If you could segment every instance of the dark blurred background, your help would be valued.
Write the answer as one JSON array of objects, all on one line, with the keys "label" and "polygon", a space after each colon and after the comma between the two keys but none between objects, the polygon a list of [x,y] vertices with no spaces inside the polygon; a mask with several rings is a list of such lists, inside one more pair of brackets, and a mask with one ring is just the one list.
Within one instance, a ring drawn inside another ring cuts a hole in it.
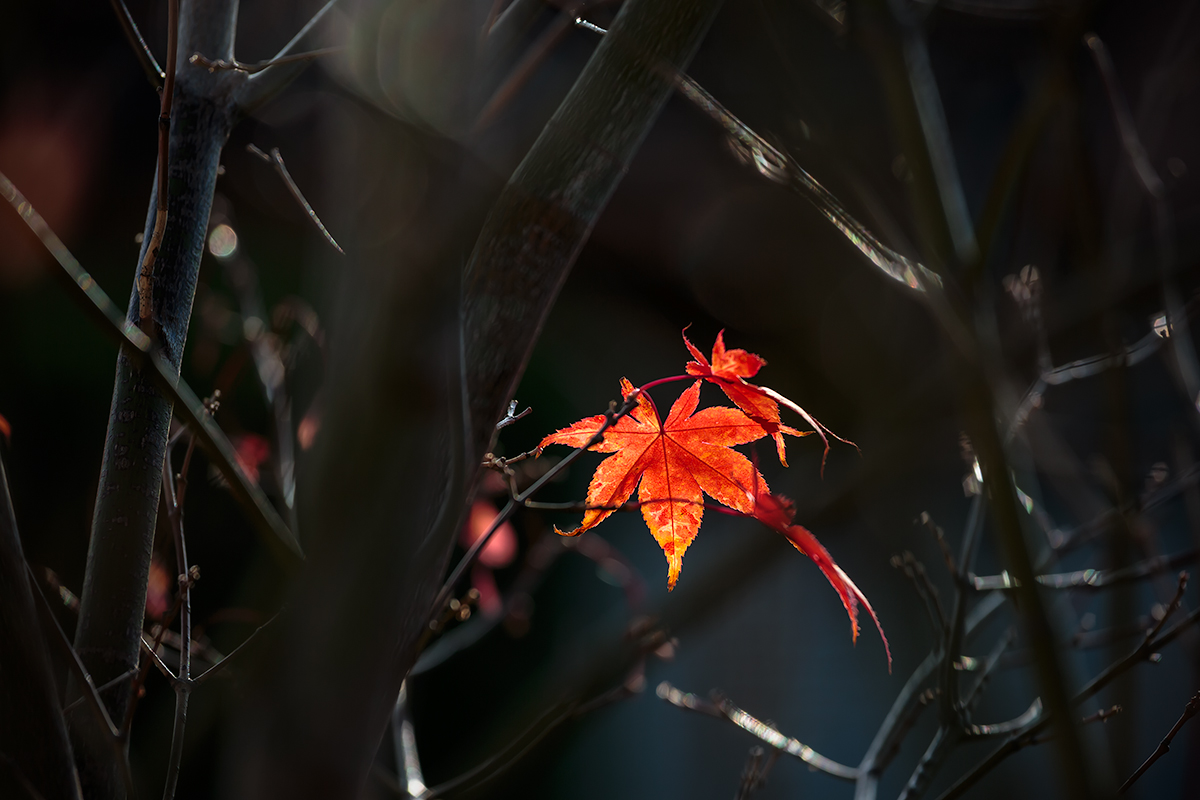
[{"label": "dark blurred background", "polygon": [[[934,642],[913,586],[888,560],[909,549],[951,597],[936,540],[913,520],[927,511],[957,547],[972,498],[944,337],[919,297],[870,266],[807,201],[741,164],[718,127],[680,97],[672,98],[603,216],[551,315],[517,397],[534,412],[500,434],[499,454],[524,452],[548,432],[605,409],[623,375],[637,384],[683,371],[682,328],[706,352],[716,334],[768,359],[761,378],[860,447],[834,446],[822,479],[816,437],[790,442],[788,470],[760,447],[762,470],[876,606],[896,659],[890,675],[879,639],[868,629],[855,647],[838,600],[814,566],[780,538],[752,574],[677,633],[672,659],[648,661],[644,691],[558,728],[480,795],[583,798],[733,795],[752,739],[730,724],[674,708],[654,695],[661,680],[703,695],[713,688],[832,759],[856,765],[900,687]],[[1200,10],[1185,2],[1094,4],[1081,11],[1043,3],[918,3],[970,212],[978,217],[1020,113],[1061,57],[1070,85],[1039,137],[1002,225],[986,277],[1014,402],[1038,374],[1035,332],[1003,281],[1036,264],[1053,364],[1105,353],[1146,336],[1163,307],[1150,212],[1115,133],[1108,97],[1082,42],[1060,43],[1063,24],[1097,32],[1107,46],[1176,220],[1177,278],[1185,301],[1196,291],[1200,250]],[[237,127],[226,149],[213,219],[236,230],[238,254],[256,267],[266,308],[331,317],[341,265],[272,170],[245,149],[279,147],[296,181],[333,234],[351,251],[419,237],[422,208],[446,174],[470,172],[482,198],[502,184],[572,83],[598,39],[568,25],[551,3],[494,75],[476,75],[469,53],[492,4],[396,1],[344,3],[317,38],[347,49],[319,61],[277,100]],[[127,298],[154,171],[157,101],[106,3],[50,0],[0,8],[0,165],[112,297]],[[754,129],[787,150],[892,248],[921,259],[907,164],[896,141],[875,62],[854,35],[854,3],[729,0],[688,72]],[[116,353],[51,277],[51,262],[11,211],[0,209],[0,413],[12,427],[3,449],[28,559],[80,589]],[[449,779],[514,739],[588,642],[613,635],[665,596],[665,561],[638,514],[614,515],[596,531],[633,565],[635,578],[571,551],[552,564],[522,610],[447,662],[410,680],[413,722],[428,785]],[[1088,523],[1125,495],[1142,496],[1186,472],[1200,443],[1200,420],[1168,346],[1137,365],[1051,388],[1016,442],[1018,482],[1052,533]],[[279,596],[264,552],[229,494],[198,455],[187,507],[192,557],[204,576],[193,595],[196,621],[224,653],[271,613]],[[245,346],[237,300],[221,261],[205,257],[182,375],[201,396],[222,389],[221,423],[271,494],[270,417]],[[1187,637],[1083,708],[1084,714],[1121,702],[1124,713],[1085,730],[1095,768],[1128,775],[1156,745],[1198,686],[1196,636]],[[1056,561],[1055,571],[1113,567],[1197,546],[1200,498],[1192,484],[1138,519],[1135,543],[1119,548],[1102,536]],[[1115,592],[1063,591],[1050,598],[1061,637],[1122,624],[1133,634],[1175,585],[1171,571]],[[239,696],[236,677],[194,697],[179,797],[215,797],[223,721]],[[779,538],[753,522],[710,514],[686,558],[679,591],[705,592],[745,540]],[[245,0],[239,21],[238,58],[267,59],[320,6],[316,1]],[[132,753],[142,792],[158,791],[170,737],[172,692],[153,674],[134,729]],[[972,797],[1054,796],[1053,749],[1023,749],[974,790]],[[510,593],[552,525],[575,526],[577,514],[525,511],[514,520],[515,556],[471,577]],[[1193,725],[1132,791],[1136,797],[1195,797],[1200,731]],[[1038,692],[1018,641],[975,716],[996,722],[1019,715]],[[313,336],[287,338],[294,420],[319,419],[322,353]],[[850,797],[851,788],[784,757],[760,797]],[[899,791],[935,728],[936,712],[925,713],[882,783],[884,797]],[[1070,670],[1080,683],[1135,644],[1128,637],[1108,646],[1071,649]],[[154,53],[165,52],[166,3],[129,1]],[[580,501],[598,456],[584,456],[541,500]],[[934,795],[990,749],[979,743],[957,750],[933,785]],[[541,56],[480,121],[479,109],[533,52]],[[967,647],[982,657],[1013,620],[1008,611]],[[988,530],[976,572],[990,575],[1002,569]],[[606,26],[616,6],[594,3],[586,18]],[[630,609],[628,587],[644,584],[645,601]],[[661,409],[678,393],[671,384],[654,393]]]}]

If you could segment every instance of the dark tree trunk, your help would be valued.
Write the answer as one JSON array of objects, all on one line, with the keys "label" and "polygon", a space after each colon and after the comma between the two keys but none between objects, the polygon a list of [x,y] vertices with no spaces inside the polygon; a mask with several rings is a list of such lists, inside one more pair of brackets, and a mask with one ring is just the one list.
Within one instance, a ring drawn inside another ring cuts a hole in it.
[{"label": "dark tree trunk", "polygon": [[[75,647],[97,686],[137,666],[148,576],[172,406],[123,348],[119,356],[83,589]],[[238,0],[182,0],[176,87],[171,122],[168,164],[168,220],[154,271],[154,317],[165,358],[178,372],[186,338],[220,156],[234,119],[234,89],[244,81],[241,75],[209,72],[186,61],[196,51],[219,59],[232,57]],[[123,791],[111,760],[111,749],[101,745],[97,737],[102,735],[84,709],[73,717],[82,779],[90,797],[118,797]],[[123,720],[129,699],[127,683],[105,692],[104,699],[114,720]],[[154,226],[157,190],[151,193],[144,239],[149,244]],[[128,312],[131,322],[139,319],[136,274]]]}]

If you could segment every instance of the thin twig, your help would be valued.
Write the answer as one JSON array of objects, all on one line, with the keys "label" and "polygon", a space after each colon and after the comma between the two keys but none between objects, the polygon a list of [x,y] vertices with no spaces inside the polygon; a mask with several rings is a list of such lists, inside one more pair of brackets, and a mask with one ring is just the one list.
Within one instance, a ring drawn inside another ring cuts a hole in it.
[{"label": "thin twig", "polygon": [[194,445],[194,437],[190,437],[184,467],[177,478],[173,473],[171,455],[168,450],[164,461],[163,474],[163,492],[174,540],[181,599],[179,616],[180,624],[180,657],[175,690],[176,702],[171,744],[163,795],[163,800],[173,800],[177,785],[182,756],[187,714],[191,687],[191,615],[190,590],[194,580],[193,570],[188,563],[180,492],[186,484],[186,473]]},{"label": "thin twig", "polygon": [[164,80],[166,76],[146,43],[123,0],[109,0],[124,33],[147,77],[152,86],[157,90],[162,89]]},{"label": "thin twig", "polygon": [[240,62],[236,59],[227,60],[221,59],[211,60],[199,53],[192,54],[189,58],[189,62],[205,68],[210,72],[219,71],[234,71],[249,74],[254,74],[276,65],[304,61],[310,61],[322,56],[342,52],[344,48],[335,46],[270,59],[266,61],[251,63]]},{"label": "thin twig", "polygon": [[156,205],[156,216],[151,238],[147,245],[137,282],[140,326],[146,334],[154,338],[153,297],[154,269],[168,218],[168,162],[171,115],[174,94],[179,25],[179,0],[168,0],[168,45],[165,74],[158,121],[158,151]]},{"label": "thin twig", "polygon": [[[137,668],[133,668],[103,684],[96,689],[97,694],[101,695],[120,684],[131,679],[138,672]],[[81,696],[73,701],[69,704],[63,707],[63,714],[67,714],[82,705],[86,700]]]},{"label": "thin twig", "polygon": [[1200,409],[1200,370],[1189,324],[1174,273],[1176,266],[1175,222],[1162,179],[1154,169],[1139,135],[1107,47],[1095,33],[1087,33],[1084,38],[1102,79],[1121,143],[1142,188],[1150,200],[1154,210],[1156,243],[1168,331],[1179,372],[1189,401],[1195,408]]},{"label": "thin twig", "polygon": [[959,739],[959,732],[942,725],[938,729],[930,743],[915,766],[909,780],[899,796],[899,800],[917,800],[926,790],[930,781],[946,756]]},{"label": "thin twig", "polygon": [[433,613],[438,614],[448,601],[458,581],[473,562],[494,533],[520,506],[547,483],[552,480],[584,452],[602,440],[606,431],[635,408],[641,395],[641,390],[637,389],[618,408],[615,402],[611,403],[604,422],[583,446],[575,449],[556,464],[522,493],[508,502],[485,532],[479,536],[460,560],[443,585],[432,605]]},{"label": "thin twig", "polygon": [[1115,704],[1108,709],[1101,709],[1090,715],[1084,717],[1080,719],[1081,724],[1088,724],[1096,722],[1105,722],[1110,718],[1123,711],[1123,707],[1119,705]]},{"label": "thin twig", "polygon": [[1155,750],[1146,760],[1120,787],[1119,793],[1124,793],[1155,763],[1169,752],[1171,742],[1189,720],[1200,712],[1200,691],[1187,702],[1184,710],[1179,718],[1159,744]]},{"label": "thin twig", "polygon": [[[1037,575],[1037,582],[1042,586],[1053,589],[1077,589],[1098,590],[1121,584],[1138,581],[1195,561],[1200,554],[1200,549],[1191,548],[1168,556],[1158,556],[1123,568],[1107,570],[1087,569],[1072,572]],[[969,579],[973,588],[978,591],[1011,590],[1019,587],[1019,582],[1005,571],[998,575],[984,576],[969,575]]]},{"label": "thin twig", "polygon": [[[141,638],[141,648],[151,659],[138,670],[141,672],[148,668],[148,665],[154,665],[172,684],[177,680],[170,668],[162,659],[157,652],[159,644],[157,640],[153,641],[149,641],[144,634]],[[134,688],[133,695],[136,696],[141,683],[137,683]],[[165,629],[160,627],[160,631]],[[144,682],[144,676],[141,681]]]},{"label": "thin twig", "polygon": [[764,752],[761,746],[756,745],[750,748],[747,762],[744,768],[735,800],[749,800],[753,793],[763,786],[769,773],[778,759],[781,751],[773,748],[770,755],[764,759]]},{"label": "thin twig", "polygon": [[295,200],[299,203],[306,215],[330,245],[340,253],[344,255],[343,250],[324,225],[304,196],[288,171],[281,155],[279,148],[272,148],[269,155],[252,144],[247,144],[247,151],[267,163],[271,164],[282,179]]},{"label": "thin twig", "polygon": [[69,669],[75,678],[86,703],[103,726],[111,747],[127,797],[135,797],[133,781],[127,753],[121,733],[115,725],[90,676],[62,628],[27,562],[26,567],[30,582],[34,587],[44,625],[53,632],[50,636],[66,658]]},{"label": "thin twig", "polygon": [[926,572],[923,565],[909,551],[905,551],[902,556],[892,556],[891,565],[895,568],[901,569],[912,582],[925,607],[939,645],[947,639],[948,627],[947,620],[936,589]]},{"label": "thin twig", "polygon": [[515,412],[518,406],[518,401],[514,399],[510,403],[505,416],[496,425],[496,429],[499,430],[510,425],[523,418],[532,412],[532,407],[528,407],[519,413]]},{"label": "thin twig", "polygon": [[656,692],[658,697],[678,707],[703,713],[709,716],[726,719],[777,750],[797,758],[817,770],[846,781],[856,781],[859,776],[859,769],[841,764],[821,755],[810,747],[793,738],[785,736],[774,727],[752,716],[722,696],[716,695],[712,702],[692,694],[683,692],[664,681],[658,685]]},{"label": "thin twig", "polygon": [[963,724],[958,671],[954,669],[955,662],[961,654],[962,644],[968,625],[967,615],[968,593],[966,578],[973,566],[975,556],[981,540],[984,520],[983,495],[977,495],[972,501],[964,531],[955,583],[955,599],[939,673],[939,686],[941,691],[940,714],[943,729],[960,730]]},{"label": "thin twig", "polygon": [[1004,722],[991,724],[972,724],[967,729],[967,733],[973,737],[988,737],[1012,733],[1021,730],[1040,717],[1043,708],[1041,698],[1035,698],[1027,710],[1017,717]]},{"label": "thin twig", "polygon": [[280,91],[301,73],[312,58],[293,60],[288,59],[299,44],[324,18],[339,0],[328,0],[288,42],[268,61],[270,65],[249,77],[240,90],[237,99],[237,105],[246,113],[252,112]]},{"label": "thin twig", "polygon": [[[676,89],[691,103],[724,128],[745,158],[760,174],[778,183],[786,184],[803,196],[864,256],[889,277],[919,291],[934,291],[941,288],[942,280],[936,272],[886,246],[864,225],[847,211],[841,202],[790,156],[772,145],[733,114],[687,74],[679,73],[675,80]],[[575,26],[603,35],[607,30],[578,17]],[[948,324],[948,319],[942,314],[939,319]]]},{"label": "thin twig", "polygon": [[1016,638],[1015,630],[1010,627],[1003,636],[998,639],[992,650],[988,655],[979,671],[979,677],[962,699],[961,707],[966,710],[971,710],[980,697],[990,677],[1007,649]]},{"label": "thin twig", "polygon": [[953,579],[957,580],[958,572],[957,566],[949,545],[945,537],[943,529],[935,523],[931,516],[927,512],[923,512],[915,522],[924,525],[933,535],[937,541],[949,574]]},{"label": "thin twig", "polygon": [[235,657],[246,650],[256,639],[278,616],[277,613],[261,625],[222,659],[192,680],[192,685],[200,685],[229,666]]}]

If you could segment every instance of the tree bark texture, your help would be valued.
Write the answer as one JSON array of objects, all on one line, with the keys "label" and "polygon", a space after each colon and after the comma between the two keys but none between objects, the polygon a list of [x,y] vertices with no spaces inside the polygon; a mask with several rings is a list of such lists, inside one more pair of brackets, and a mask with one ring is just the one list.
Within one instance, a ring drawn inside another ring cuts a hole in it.
[{"label": "tree bark texture", "polygon": [[[228,797],[346,798],[361,793],[402,681],[415,662],[459,527],[471,483],[558,291],[608,200],[672,90],[674,75],[689,60],[714,17],[720,0],[629,0],[564,102],[493,205],[478,235],[480,215],[464,198],[481,197],[476,169],[460,159],[456,166],[418,155],[428,191],[405,204],[418,207],[408,220],[395,221],[389,235],[404,240],[389,250],[351,251],[332,350],[325,423],[298,491],[302,525],[311,539],[308,562],[257,670],[252,698],[231,723]],[[359,168],[396,171],[398,185],[412,172],[375,162]],[[458,244],[474,238],[475,245],[464,273]],[[360,199],[369,214],[375,201]]]},{"label": "tree bark texture", "polygon": [[[137,666],[149,569],[172,406],[123,347],[119,355],[74,647],[98,686]],[[153,312],[165,358],[179,373],[221,152],[234,120],[233,90],[243,79],[233,73],[211,73],[186,61],[196,51],[219,59],[232,57],[238,0],[185,0],[181,5],[177,77],[170,131],[168,166],[168,220],[154,269]],[[83,709],[72,716],[81,775],[90,797],[117,797],[124,791],[111,762],[111,751],[96,738],[102,734]],[[104,699],[114,720],[122,720],[129,700],[127,684],[105,692]],[[140,263],[154,227],[157,189],[151,193]],[[139,319],[136,274],[128,312],[131,322]]]},{"label": "tree bark texture", "polygon": [[74,800],[80,797],[80,788],[46,644],[39,623],[31,587],[3,464],[0,460],[0,686],[4,687],[0,694],[0,797],[23,797],[30,787],[46,800]]}]

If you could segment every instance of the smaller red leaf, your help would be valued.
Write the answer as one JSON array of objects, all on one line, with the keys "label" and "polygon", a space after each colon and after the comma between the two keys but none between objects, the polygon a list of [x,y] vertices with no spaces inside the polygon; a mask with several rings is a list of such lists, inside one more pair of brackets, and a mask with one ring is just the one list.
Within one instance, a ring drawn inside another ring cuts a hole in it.
[{"label": "smaller red leaf", "polygon": [[688,374],[704,378],[718,385],[732,401],[750,417],[763,426],[765,431],[775,439],[781,464],[787,467],[783,433],[799,436],[810,435],[810,431],[800,432],[780,424],[780,403],[802,417],[821,438],[825,445],[822,461],[822,471],[830,448],[828,436],[856,447],[853,442],[836,435],[797,404],[769,388],[747,382],[744,378],[753,377],[767,362],[757,355],[741,349],[726,350],[721,330],[714,344],[711,364],[683,333],[683,338],[694,359],[685,366]]},{"label": "smaller red leaf", "polygon": [[844,571],[838,566],[824,546],[804,527],[793,523],[795,511],[793,502],[784,497],[761,492],[758,497],[754,513],[755,518],[782,534],[801,552],[808,556],[819,568],[838,594],[850,618],[852,626],[852,637],[856,642],[859,631],[857,616],[858,604],[862,605],[868,612],[875,624],[885,647],[890,673],[892,661],[889,644],[880,622],[869,601]]}]

